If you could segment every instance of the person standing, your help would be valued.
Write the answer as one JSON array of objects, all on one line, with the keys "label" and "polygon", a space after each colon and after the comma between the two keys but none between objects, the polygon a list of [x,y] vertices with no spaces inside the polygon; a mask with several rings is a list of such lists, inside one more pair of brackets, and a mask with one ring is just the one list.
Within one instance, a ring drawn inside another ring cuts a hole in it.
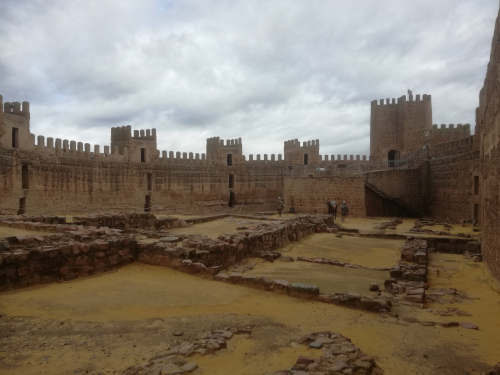
[{"label": "person standing", "polygon": [[282,215],[283,210],[284,208],[284,202],[281,196],[279,196],[278,199],[278,211],[280,218]]},{"label": "person standing", "polygon": [[331,201],[332,209],[332,214],[334,218],[334,222],[335,222],[337,213],[337,204],[336,200],[332,200],[334,201]]},{"label": "person standing", "polygon": [[343,223],[345,220],[345,218],[348,214],[349,210],[345,200],[343,200],[341,206],[341,219]]},{"label": "person standing", "polygon": [[328,213],[328,215],[331,215],[329,216],[333,215],[333,208],[331,202],[333,201],[327,200]]}]

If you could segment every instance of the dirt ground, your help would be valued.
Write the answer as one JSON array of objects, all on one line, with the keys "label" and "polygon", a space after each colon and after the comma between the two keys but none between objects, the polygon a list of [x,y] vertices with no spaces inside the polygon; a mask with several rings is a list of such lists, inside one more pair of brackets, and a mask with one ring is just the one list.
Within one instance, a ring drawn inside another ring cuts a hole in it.
[{"label": "dirt ground", "polygon": [[307,257],[316,257],[332,259],[372,268],[378,268],[391,267],[395,265],[399,259],[400,255],[400,250],[404,242],[403,240],[381,239],[377,239],[344,235],[339,238],[335,234],[325,233],[319,233],[308,237],[299,242],[293,242],[280,250],[281,254],[296,257],[300,256]]},{"label": "dirt ground", "polygon": [[[477,374],[479,369],[498,360],[500,329],[492,317],[481,321],[488,311],[498,314],[498,310],[491,310],[493,302],[498,309],[500,297],[492,290],[480,295],[480,299],[472,301],[483,314],[466,318],[482,325],[479,331],[456,328],[425,327],[389,317],[291,297],[203,279],[166,268],[133,263],[116,271],[88,278],[18,290],[0,294],[0,374],[116,374],[131,365],[143,363],[153,356],[163,354],[176,342],[189,339],[208,329],[241,325],[255,325],[252,335],[232,338],[229,347],[215,355],[193,358],[201,367],[192,374],[224,374],[247,375],[268,374],[291,366],[299,355],[315,355],[295,342],[300,336],[314,331],[331,330],[348,336],[365,352],[376,357],[377,362],[389,374]],[[471,287],[489,290],[486,283],[479,278]],[[452,275],[439,281],[445,285],[456,282]],[[482,263],[473,269],[474,276],[482,274]],[[172,333],[180,330],[185,334],[181,339]],[[446,267],[437,262],[436,267]]]},{"label": "dirt ground", "polygon": [[226,218],[211,221],[204,223],[196,224],[186,227],[172,229],[168,231],[173,234],[196,234],[205,235],[211,238],[216,238],[223,234],[230,234],[238,232],[238,228],[247,228],[265,223],[265,220],[256,220],[234,217],[226,217]]}]

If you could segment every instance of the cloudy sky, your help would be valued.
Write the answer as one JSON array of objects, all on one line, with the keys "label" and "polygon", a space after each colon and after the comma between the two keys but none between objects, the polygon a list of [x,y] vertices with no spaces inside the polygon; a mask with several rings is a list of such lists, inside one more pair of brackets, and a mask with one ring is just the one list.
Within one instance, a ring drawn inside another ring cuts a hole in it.
[{"label": "cloudy sky", "polygon": [[472,123],[488,60],[494,23],[498,10],[498,0],[384,0],[341,1],[337,0],[135,0],[0,0],[0,91],[6,101],[31,101],[32,133],[104,145],[109,143],[110,127],[129,124],[136,128],[157,128],[160,150],[204,152],[206,137],[243,138],[244,153],[281,153],[285,139],[320,139],[321,153],[369,153],[369,113],[371,99],[401,96],[408,89],[433,95],[434,123]]}]

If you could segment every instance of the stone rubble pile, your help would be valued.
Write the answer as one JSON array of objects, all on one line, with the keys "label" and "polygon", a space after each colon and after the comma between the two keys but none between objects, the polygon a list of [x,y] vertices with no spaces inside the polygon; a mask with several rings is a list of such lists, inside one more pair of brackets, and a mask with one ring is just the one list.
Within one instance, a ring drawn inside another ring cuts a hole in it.
[{"label": "stone rubble pile", "polygon": [[395,230],[398,225],[403,223],[402,219],[399,218],[395,218],[389,221],[380,223],[375,226],[375,229],[380,230],[384,230],[388,229]]},{"label": "stone rubble pile", "polygon": [[199,338],[193,341],[184,341],[171,348],[166,352],[151,358],[145,365],[132,366],[123,371],[121,375],[176,375],[191,373],[199,367],[195,362],[187,359],[195,354],[202,355],[212,354],[227,347],[227,342],[235,335],[245,334],[250,335],[252,331],[252,327],[243,327],[241,328],[228,328],[215,330],[205,333]]},{"label": "stone rubble pile", "polygon": [[391,279],[385,281],[384,286],[386,291],[409,302],[423,304],[425,301],[425,297],[428,267],[429,250],[427,240],[420,239],[408,238],[402,249],[400,262],[390,272]]},{"label": "stone rubble pile", "polygon": [[326,374],[335,375],[345,375],[349,374],[364,375],[380,375],[384,373],[382,369],[378,367],[374,358],[365,354],[347,338],[339,334],[331,332],[321,332],[311,334],[301,339],[300,343],[306,345],[310,348],[315,349],[322,350],[322,355],[318,358],[299,357],[292,369],[275,372],[274,375],[322,375]]}]

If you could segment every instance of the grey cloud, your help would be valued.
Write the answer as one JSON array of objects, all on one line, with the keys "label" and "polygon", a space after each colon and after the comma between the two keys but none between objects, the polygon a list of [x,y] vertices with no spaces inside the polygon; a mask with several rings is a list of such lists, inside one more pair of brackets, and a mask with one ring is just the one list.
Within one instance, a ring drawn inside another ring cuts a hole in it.
[{"label": "grey cloud", "polygon": [[452,0],[407,2],[367,0],[360,2],[282,0],[268,1],[158,1],[123,2],[118,0],[74,2],[60,1],[4,1],[0,13],[0,91],[7,100],[30,100],[32,104],[32,129],[37,133],[60,132],[62,137],[79,134],[79,140],[102,144],[109,142],[109,127],[126,124],[146,128],[157,127],[161,149],[202,152],[207,136],[243,137],[245,153],[282,153],[282,142],[288,138],[320,139],[322,154],[368,153],[370,100],[400,96],[410,87],[416,92],[433,94],[435,122],[473,122],[474,112],[488,57],[494,20],[498,5],[497,0],[461,1]]}]

